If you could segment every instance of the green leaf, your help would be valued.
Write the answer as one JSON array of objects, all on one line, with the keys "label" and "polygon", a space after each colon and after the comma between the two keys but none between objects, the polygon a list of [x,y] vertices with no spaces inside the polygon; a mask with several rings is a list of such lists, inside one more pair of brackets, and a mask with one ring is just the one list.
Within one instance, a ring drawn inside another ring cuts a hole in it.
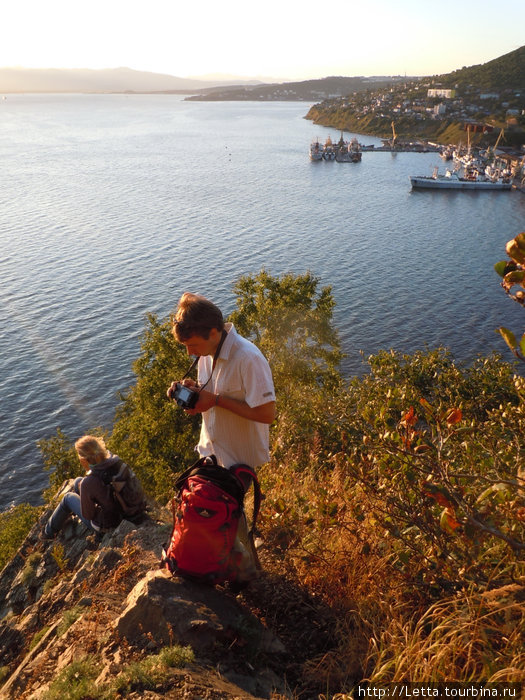
[{"label": "green leaf", "polygon": [[517,347],[517,343],[515,335],[508,329],[503,327],[500,327],[496,330],[500,333],[507,344],[512,351],[515,351]]},{"label": "green leaf", "polygon": [[521,339],[520,342],[520,350],[523,355],[525,355],[525,334],[524,334]]},{"label": "green leaf", "polygon": [[478,496],[477,500],[476,498],[476,503],[481,503],[494,493],[494,490],[492,485],[488,487]]},{"label": "green leaf", "polygon": [[494,268],[496,272],[499,276],[504,277],[507,265],[507,261],[503,260],[501,261],[500,261],[494,265]]},{"label": "green leaf", "polygon": [[403,550],[398,553],[398,559],[401,563],[406,565],[410,562],[412,558],[412,553],[408,550]]}]

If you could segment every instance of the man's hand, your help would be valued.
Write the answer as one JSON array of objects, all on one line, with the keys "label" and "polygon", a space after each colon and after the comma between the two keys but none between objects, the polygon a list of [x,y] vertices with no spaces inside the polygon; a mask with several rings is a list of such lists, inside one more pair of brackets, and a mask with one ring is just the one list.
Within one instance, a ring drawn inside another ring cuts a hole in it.
[{"label": "man's hand", "polygon": [[193,389],[198,390],[198,385],[194,380],[190,379],[184,379],[180,382],[176,381],[172,382],[172,383],[167,390],[166,394],[168,398],[172,399],[172,393],[176,388],[177,384],[181,384],[188,387]]},{"label": "man's hand", "polygon": [[275,401],[255,407],[251,407],[245,402],[222,395],[218,395],[204,389],[199,390],[197,383],[191,379],[185,379],[181,382],[172,382],[166,394],[171,398],[171,393],[179,383],[199,391],[199,398],[193,409],[184,409],[188,415],[197,415],[205,412],[212,408],[216,407],[224,409],[249,420],[268,424],[272,423],[275,418]]},{"label": "man's hand", "polygon": [[[185,412],[190,415],[196,415],[204,412],[216,405],[216,395],[204,389],[199,392],[199,397],[193,409],[185,409]],[[193,388],[197,388],[196,384],[193,381]]]}]

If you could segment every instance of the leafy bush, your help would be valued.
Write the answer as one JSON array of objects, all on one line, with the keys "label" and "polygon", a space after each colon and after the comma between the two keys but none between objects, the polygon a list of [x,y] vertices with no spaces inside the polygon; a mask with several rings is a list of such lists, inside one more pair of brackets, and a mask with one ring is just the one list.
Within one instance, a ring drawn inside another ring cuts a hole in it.
[{"label": "leafy bush", "polygon": [[333,325],[334,301],[330,286],[319,289],[319,279],[309,273],[302,275],[285,274],[277,278],[262,270],[258,275],[241,277],[233,289],[237,299],[237,309],[229,316],[240,334],[254,342],[267,358],[272,369],[277,401],[277,418],[272,429],[272,444],[275,459],[282,459],[285,454],[293,452],[297,461],[304,464],[311,440],[324,422],[326,395],[338,392],[343,382],[338,368],[342,358],[339,336]]},{"label": "leafy bush", "polygon": [[378,520],[392,541],[393,561],[410,579],[412,583],[438,595],[442,589],[463,588],[471,582],[484,585],[489,581],[509,580],[509,566],[519,565],[525,551],[525,531],[522,517],[525,481],[520,470],[523,459],[522,437],[525,433],[525,381],[513,375],[511,367],[495,358],[480,360],[470,368],[463,369],[451,364],[448,356],[435,352],[424,356],[417,354],[410,358],[392,354],[389,361],[384,354],[372,361],[372,374],[359,389],[349,393],[346,413],[354,428],[361,422],[362,444],[354,441],[350,450],[349,472],[371,500]]},{"label": "leafy bush", "polygon": [[79,476],[83,476],[84,472],[79,462],[77,454],[74,447],[74,442],[58,428],[55,436],[47,439],[43,439],[38,442],[38,445],[43,457],[44,465],[45,470],[50,473],[49,481],[50,485],[48,490],[44,494],[46,501],[50,501],[59,488],[61,487],[64,481]]},{"label": "leafy bush", "polygon": [[[522,232],[506,244],[506,249],[509,259],[498,262],[494,267],[496,271],[502,278],[501,286],[509,297],[521,305],[525,307],[525,232]],[[525,361],[525,332],[519,341],[513,332],[501,326],[498,330],[511,350],[520,360]]]},{"label": "leafy bush", "polygon": [[[525,548],[525,490],[522,437],[525,433],[525,380],[514,375],[512,367],[496,357],[481,359],[469,368],[458,367],[444,349],[409,356],[387,351],[370,358],[371,375],[351,381],[347,389],[330,398],[310,446],[309,459],[321,486],[326,473],[336,469],[344,476],[343,492],[333,507],[340,525],[344,527],[343,514],[365,519],[384,532],[380,550],[389,552],[391,563],[417,588],[431,598],[449,590],[470,585],[509,580],[510,568],[522,565]],[[294,458],[290,453],[287,459],[289,469]],[[495,566],[505,559],[506,566]],[[356,503],[356,493],[363,504]]]},{"label": "leafy bush", "polygon": [[172,401],[167,400],[166,391],[172,381],[182,377],[188,368],[189,362],[184,349],[172,336],[170,319],[159,321],[155,315],[148,314],[147,325],[142,338],[141,355],[132,366],[137,380],[126,394],[121,396],[122,402],[117,408],[115,424],[108,446],[134,469],[149,493],[154,496],[170,494],[173,487],[173,474],[186,468],[195,458],[193,450],[198,441],[199,418],[189,416]]},{"label": "leafy bush", "polygon": [[41,510],[40,508],[31,506],[27,504],[21,504],[17,506],[14,506],[4,513],[0,513],[0,571],[13,556],[22,543],[31,528],[37,520]]},{"label": "leafy bush", "polygon": [[261,350],[270,364],[281,402],[292,385],[299,384],[303,387],[335,388],[340,382],[338,367],[342,357],[338,335],[333,325],[332,316],[335,303],[329,286],[318,291],[319,279],[309,273],[302,275],[285,274],[279,278],[273,277],[263,270],[257,276],[242,276],[233,288],[237,298],[237,308],[230,317],[240,334],[254,342]]}]

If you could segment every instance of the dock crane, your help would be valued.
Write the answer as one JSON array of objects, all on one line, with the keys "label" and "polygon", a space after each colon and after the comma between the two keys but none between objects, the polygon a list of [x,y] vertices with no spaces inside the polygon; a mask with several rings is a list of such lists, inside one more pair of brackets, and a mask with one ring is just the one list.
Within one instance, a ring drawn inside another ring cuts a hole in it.
[{"label": "dock crane", "polygon": [[494,145],[487,148],[486,151],[488,159],[492,160],[495,158],[496,150],[498,146],[500,141],[504,136],[504,130],[502,127]]},{"label": "dock crane", "polygon": [[501,128],[500,132],[493,148],[494,153],[495,152],[499,143],[501,139],[504,135],[504,130],[505,129]]}]

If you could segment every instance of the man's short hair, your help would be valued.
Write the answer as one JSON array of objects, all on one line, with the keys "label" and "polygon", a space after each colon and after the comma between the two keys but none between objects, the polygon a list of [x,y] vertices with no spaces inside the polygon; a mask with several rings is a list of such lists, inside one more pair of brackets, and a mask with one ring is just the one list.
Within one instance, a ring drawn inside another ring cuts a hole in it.
[{"label": "man's short hair", "polygon": [[215,327],[220,333],[224,328],[224,322],[222,313],[218,307],[203,296],[187,292],[182,295],[179,301],[175,314],[172,320],[173,326],[172,331],[176,341],[183,342],[194,336],[199,336],[207,340],[211,331]]}]

